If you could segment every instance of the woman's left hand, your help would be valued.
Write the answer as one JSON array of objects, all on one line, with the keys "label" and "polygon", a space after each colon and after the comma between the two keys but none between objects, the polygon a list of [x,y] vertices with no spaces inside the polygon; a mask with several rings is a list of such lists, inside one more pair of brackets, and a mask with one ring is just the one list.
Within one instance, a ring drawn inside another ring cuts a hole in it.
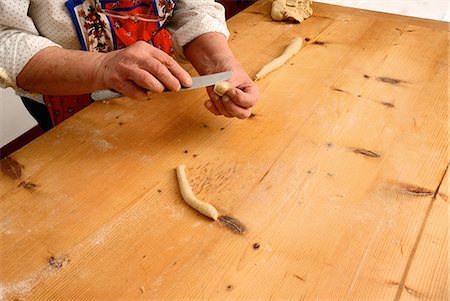
[{"label": "woman's left hand", "polygon": [[223,115],[227,117],[236,117],[242,119],[248,118],[252,114],[252,109],[259,97],[259,88],[250,78],[230,49],[226,38],[223,34],[215,32],[210,32],[201,35],[184,47],[184,54],[189,59],[200,75],[211,74],[226,71],[232,71],[233,75],[229,80],[231,87],[224,96],[220,97],[213,91],[213,87],[208,87],[207,91],[210,99],[204,103],[205,107],[211,112],[216,115]]},{"label": "woman's left hand", "polygon": [[232,71],[233,75],[229,80],[231,87],[224,96],[219,96],[213,91],[213,87],[208,87],[207,90],[210,99],[204,103],[205,107],[211,112],[216,115],[223,115],[227,117],[236,117],[242,119],[248,118],[251,115],[253,106],[255,105],[259,97],[259,89],[255,83],[251,80],[246,72],[235,58],[229,58],[226,62],[222,62],[214,72],[228,71]]}]

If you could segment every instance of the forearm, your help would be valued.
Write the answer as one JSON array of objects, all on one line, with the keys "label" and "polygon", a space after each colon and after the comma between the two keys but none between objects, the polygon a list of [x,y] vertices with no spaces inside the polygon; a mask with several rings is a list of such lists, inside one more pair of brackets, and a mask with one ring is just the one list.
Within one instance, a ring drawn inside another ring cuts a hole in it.
[{"label": "forearm", "polygon": [[147,91],[161,92],[166,88],[173,91],[180,89],[181,85],[187,87],[193,84],[190,75],[167,54],[143,41],[138,41],[132,45],[122,49],[104,53],[67,50],[56,47],[48,47],[38,52],[28,63],[17,78],[17,83],[20,88],[31,92],[49,95],[72,95],[83,94],[103,89],[113,89],[129,97],[136,99],[147,99]]},{"label": "forearm", "polygon": [[215,72],[224,71],[239,65],[228,45],[228,42],[225,36],[221,33],[211,32],[202,35],[198,37],[184,47],[184,53],[185,55],[200,74],[206,74]]},{"label": "forearm", "polygon": [[99,79],[97,74],[99,64],[106,54],[102,53],[89,52],[74,50],[69,50],[57,47],[47,47],[34,55],[17,77],[17,86],[22,89],[30,92],[48,95],[75,95],[89,93],[93,91],[105,88]]}]

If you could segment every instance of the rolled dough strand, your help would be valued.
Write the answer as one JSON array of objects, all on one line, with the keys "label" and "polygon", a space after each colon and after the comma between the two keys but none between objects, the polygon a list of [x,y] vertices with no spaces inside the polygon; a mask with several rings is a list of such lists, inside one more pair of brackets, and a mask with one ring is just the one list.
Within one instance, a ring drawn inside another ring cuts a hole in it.
[{"label": "rolled dough strand", "polygon": [[185,169],[185,165],[180,165],[176,167],[177,177],[181,193],[184,200],[187,204],[197,211],[206,216],[214,220],[217,220],[219,215],[215,207],[208,203],[202,201],[197,198],[192,191],[186,176]]},{"label": "rolled dough strand", "polygon": [[271,72],[277,69],[283,65],[291,58],[297,53],[300,51],[303,41],[301,37],[298,37],[293,39],[280,56],[275,59],[262,67],[260,71],[255,75],[255,81],[259,80],[266,76]]}]

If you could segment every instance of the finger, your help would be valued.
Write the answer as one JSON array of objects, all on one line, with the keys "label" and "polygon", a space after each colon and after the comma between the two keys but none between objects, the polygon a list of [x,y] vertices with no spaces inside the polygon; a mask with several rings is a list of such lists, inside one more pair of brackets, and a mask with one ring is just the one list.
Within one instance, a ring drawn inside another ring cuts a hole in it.
[{"label": "finger", "polygon": [[192,84],[192,79],[189,73],[185,70],[170,56],[164,52],[158,49],[155,49],[154,57],[158,60],[165,66],[168,68],[168,69],[177,79],[184,87],[190,87]]},{"label": "finger", "polygon": [[251,114],[252,111],[251,108],[243,108],[237,105],[231,101],[224,103],[224,106],[227,111],[235,117],[242,119],[248,118]]},{"label": "finger", "polygon": [[245,108],[249,108],[253,107],[256,103],[259,97],[259,89],[256,85],[252,84],[252,85],[245,86],[240,88],[235,88],[228,90],[226,95],[236,104],[241,107]]},{"label": "finger", "polygon": [[154,77],[153,75],[146,71],[142,69],[135,69],[137,70],[133,70],[133,72],[128,75],[128,79],[132,81],[139,86],[146,90],[161,93],[159,92],[163,92],[165,88],[163,84]]},{"label": "finger", "polygon": [[212,102],[217,110],[223,115],[227,117],[233,117],[233,115],[231,114],[225,109],[224,104],[220,97],[214,92],[212,88],[208,88],[208,93]]},{"label": "finger", "polygon": [[147,90],[143,89],[131,81],[123,81],[123,82],[118,85],[119,86],[113,87],[113,88],[122,94],[130,98],[138,100],[146,100],[147,98]]},{"label": "finger", "polygon": [[144,70],[148,71],[150,73],[167,88],[172,91],[178,91],[181,87],[180,81],[173,75],[167,67],[158,60],[154,58],[150,58],[152,59],[145,60],[141,62],[140,67]]},{"label": "finger", "polygon": [[218,110],[215,106],[212,101],[209,100],[205,102],[204,105],[209,111],[215,115],[221,115],[220,111],[218,111]]}]

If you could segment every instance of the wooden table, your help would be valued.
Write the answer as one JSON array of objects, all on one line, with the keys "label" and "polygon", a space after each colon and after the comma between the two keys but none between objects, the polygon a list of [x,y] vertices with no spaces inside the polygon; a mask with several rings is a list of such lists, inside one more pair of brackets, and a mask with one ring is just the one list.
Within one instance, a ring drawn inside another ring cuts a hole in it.
[{"label": "wooden table", "polygon": [[[244,121],[213,116],[201,106],[206,97],[204,90],[162,94],[147,102],[120,99],[105,103],[96,103],[4,160],[0,180],[0,259],[0,297],[7,300],[129,300],[133,299],[248,300],[389,300],[407,299],[448,300],[448,23],[417,19],[314,3],[314,16],[300,25],[270,22],[270,1],[260,1],[230,20],[231,46],[251,76],[265,63],[278,55],[292,38],[300,34],[306,41],[302,50],[286,65],[258,83],[263,93],[252,118]],[[248,229],[242,236],[198,214],[182,201],[173,168],[182,163],[186,164],[188,176],[197,196],[215,205],[221,213],[237,217]]]}]

